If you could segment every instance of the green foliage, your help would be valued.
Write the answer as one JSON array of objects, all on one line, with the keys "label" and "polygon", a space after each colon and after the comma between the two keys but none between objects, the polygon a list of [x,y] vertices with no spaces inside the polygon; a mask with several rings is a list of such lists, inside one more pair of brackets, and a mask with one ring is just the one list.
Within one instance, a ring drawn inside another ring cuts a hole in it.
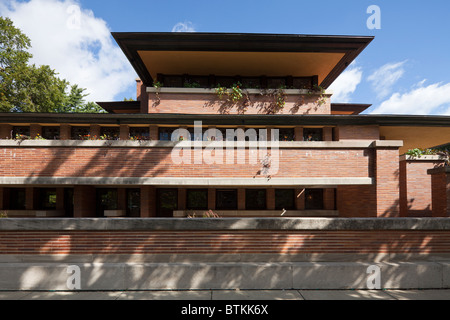
[{"label": "green foliage", "polygon": [[0,112],[31,112],[62,113],[69,112],[94,113],[107,112],[93,102],[86,103],[84,99],[87,95],[82,93],[86,90],[80,88],[76,85],[71,85],[65,80],[58,77],[56,72],[46,65],[39,66],[28,64],[32,56],[28,51],[31,46],[30,39],[17,28],[13,24],[9,18],[0,17]]},{"label": "green foliage", "polygon": [[409,149],[405,154],[410,156],[414,158],[419,158],[424,155],[438,155],[446,159],[446,165],[450,165],[450,146],[446,146],[438,147],[425,149],[419,148]]}]

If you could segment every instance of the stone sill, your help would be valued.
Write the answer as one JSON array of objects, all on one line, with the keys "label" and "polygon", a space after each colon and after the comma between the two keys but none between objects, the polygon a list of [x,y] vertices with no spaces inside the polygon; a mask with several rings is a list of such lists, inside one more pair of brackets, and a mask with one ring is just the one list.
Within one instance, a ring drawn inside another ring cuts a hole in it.
[{"label": "stone sill", "polygon": [[[336,210],[288,210],[284,212],[284,214],[282,210],[214,210],[215,213],[219,215],[219,217],[338,217],[340,213]],[[182,217],[193,216],[195,213],[195,217],[201,218],[203,214],[206,210],[177,210],[173,212],[174,217]]]},{"label": "stone sill", "polygon": [[[212,94],[216,95],[216,89],[204,88],[188,88],[164,87],[157,89],[153,87],[147,87],[146,92],[149,93],[155,93],[186,94]],[[320,92],[310,92],[310,90],[304,89],[283,89],[284,94],[289,95],[321,95]],[[253,94],[258,95],[264,94],[264,89],[241,89],[249,94]],[[324,95],[329,96],[333,94],[330,90],[326,90]],[[270,92],[278,89],[272,88],[274,89],[265,89],[266,92]],[[228,91],[231,92],[231,90]]]},{"label": "stone sill", "polygon": [[119,140],[22,140],[0,140],[0,147],[84,147],[97,148],[101,147],[114,148],[172,148],[176,147],[183,148],[196,147],[223,148],[234,148],[238,147],[242,148],[257,147],[281,148],[286,149],[290,148],[297,149],[340,149],[363,148],[397,148],[403,146],[403,142],[396,140],[353,140],[331,141],[278,141],[274,142],[270,141],[252,142],[245,141],[240,142],[230,141],[181,141],[177,142],[167,141],[141,141]]},{"label": "stone sill", "polygon": [[444,161],[448,158],[447,157],[440,155],[423,155],[419,157],[417,157],[409,155],[401,155],[400,157],[400,161]]},{"label": "stone sill", "polygon": [[82,231],[86,230],[93,231],[144,231],[161,231],[218,230],[315,230],[321,231],[360,230],[376,231],[381,230],[400,230],[404,231],[419,230],[435,230],[450,231],[450,218],[302,218],[283,217],[279,218],[111,218],[0,218],[0,231]]},{"label": "stone sill", "polygon": [[3,210],[2,212],[6,214],[9,217],[59,217],[63,217],[65,216],[65,212],[61,210]]}]

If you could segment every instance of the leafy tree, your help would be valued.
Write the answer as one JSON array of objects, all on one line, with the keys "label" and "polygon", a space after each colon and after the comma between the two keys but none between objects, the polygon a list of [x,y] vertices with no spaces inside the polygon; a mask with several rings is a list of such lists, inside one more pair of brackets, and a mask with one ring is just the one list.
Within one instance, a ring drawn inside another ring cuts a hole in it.
[{"label": "leafy tree", "polygon": [[8,18],[0,17],[0,112],[75,112],[92,113],[107,112],[94,103],[85,101],[86,94],[83,93],[86,89],[79,88],[78,85],[72,85],[67,81],[57,77],[57,73],[48,66],[44,65],[42,66],[30,65],[29,60],[33,57],[28,51],[31,46],[31,42],[29,38],[13,25],[13,22]]}]

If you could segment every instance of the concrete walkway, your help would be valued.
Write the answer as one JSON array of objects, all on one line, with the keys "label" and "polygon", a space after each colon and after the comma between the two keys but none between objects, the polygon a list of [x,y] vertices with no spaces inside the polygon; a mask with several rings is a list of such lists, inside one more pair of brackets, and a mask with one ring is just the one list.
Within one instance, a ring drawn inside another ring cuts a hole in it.
[{"label": "concrete walkway", "polygon": [[383,290],[216,290],[170,291],[86,291],[74,292],[28,291],[0,291],[0,300],[204,300],[233,300],[237,301],[250,300],[272,301],[279,300],[450,300],[450,289],[402,290],[388,290]]}]

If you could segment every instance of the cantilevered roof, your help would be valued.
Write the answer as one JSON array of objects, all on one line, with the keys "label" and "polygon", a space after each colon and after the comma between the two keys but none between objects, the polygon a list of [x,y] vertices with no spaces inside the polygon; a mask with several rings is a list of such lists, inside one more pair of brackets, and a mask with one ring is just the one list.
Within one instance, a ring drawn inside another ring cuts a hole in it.
[{"label": "cantilevered roof", "polygon": [[111,33],[145,85],[151,86],[158,74],[180,74],[234,76],[284,76],[303,77],[318,76],[318,84],[324,88],[328,88],[331,84],[374,38],[370,36],[341,36],[274,34],[211,33]]}]

